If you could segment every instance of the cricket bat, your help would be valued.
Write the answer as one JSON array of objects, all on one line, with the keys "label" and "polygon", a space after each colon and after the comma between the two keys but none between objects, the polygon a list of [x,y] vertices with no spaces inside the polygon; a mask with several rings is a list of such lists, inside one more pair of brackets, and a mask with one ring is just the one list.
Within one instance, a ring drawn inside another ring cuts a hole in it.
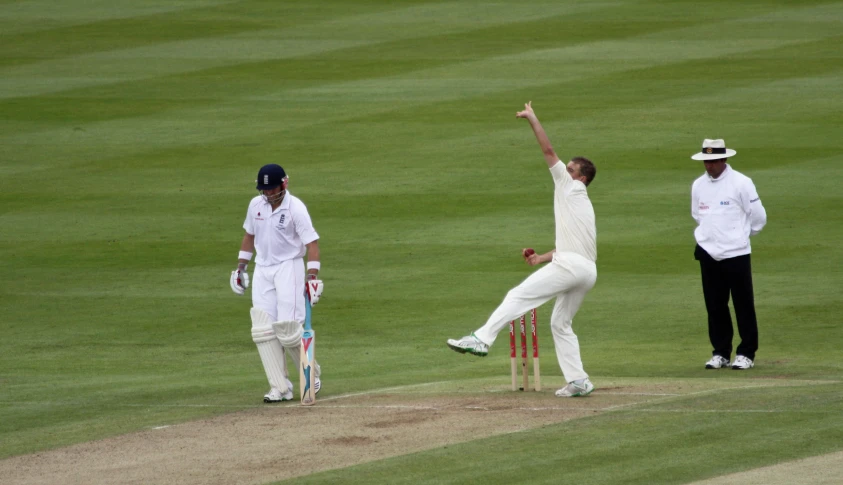
[{"label": "cricket bat", "polygon": [[315,382],[316,375],[315,360],[315,332],[312,328],[311,317],[312,310],[308,291],[305,291],[305,303],[306,315],[301,339],[300,360],[300,397],[302,405],[312,405],[316,403]]}]

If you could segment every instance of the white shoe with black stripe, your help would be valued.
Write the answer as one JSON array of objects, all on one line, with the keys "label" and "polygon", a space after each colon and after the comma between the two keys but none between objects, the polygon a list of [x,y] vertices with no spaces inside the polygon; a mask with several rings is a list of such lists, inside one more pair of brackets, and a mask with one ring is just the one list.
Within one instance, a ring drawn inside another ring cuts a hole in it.
[{"label": "white shoe with black stripe", "polygon": [[732,362],[731,367],[734,370],[746,370],[754,367],[754,363],[752,359],[742,355],[737,355],[734,361]]},{"label": "white shoe with black stripe", "polygon": [[711,359],[705,364],[705,369],[718,369],[730,366],[729,360],[719,355],[713,355]]}]

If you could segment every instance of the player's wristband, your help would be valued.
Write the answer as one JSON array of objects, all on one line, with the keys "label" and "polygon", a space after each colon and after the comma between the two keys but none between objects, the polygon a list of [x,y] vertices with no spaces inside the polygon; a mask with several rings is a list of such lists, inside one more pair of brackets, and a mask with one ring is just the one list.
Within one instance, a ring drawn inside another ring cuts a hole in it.
[{"label": "player's wristband", "polygon": [[238,257],[238,259],[243,259],[247,261],[247,262],[251,260],[251,259],[254,253],[245,251],[240,251]]},{"label": "player's wristband", "polygon": [[307,270],[315,269],[315,270],[319,271],[321,268],[321,263],[318,261],[308,261],[306,266]]}]

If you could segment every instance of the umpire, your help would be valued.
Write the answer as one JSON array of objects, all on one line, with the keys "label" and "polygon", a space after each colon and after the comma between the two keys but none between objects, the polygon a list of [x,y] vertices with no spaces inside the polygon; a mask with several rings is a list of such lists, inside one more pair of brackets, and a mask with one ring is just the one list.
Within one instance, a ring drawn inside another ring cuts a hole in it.
[{"label": "umpire", "polygon": [[[691,192],[691,212],[697,226],[694,232],[696,242],[695,257],[700,263],[703,291],[708,318],[709,339],[713,348],[712,357],[705,365],[706,369],[717,369],[730,366],[734,370],[752,369],[758,345],[758,334],[752,282],[750,237],[760,232],[766,223],[766,213],[752,180],[731,168],[725,161],[737,152],[727,148],[723,139],[704,139],[701,151],[690,158],[704,162],[706,173],[694,181]],[[741,341],[736,350],[735,361],[728,363],[732,352],[733,327],[728,303],[731,294]]]}]

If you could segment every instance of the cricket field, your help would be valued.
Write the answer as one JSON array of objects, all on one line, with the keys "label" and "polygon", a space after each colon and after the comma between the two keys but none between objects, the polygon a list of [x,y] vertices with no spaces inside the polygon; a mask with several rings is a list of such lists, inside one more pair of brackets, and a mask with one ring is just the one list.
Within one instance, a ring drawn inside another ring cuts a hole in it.
[{"label": "cricket field", "polygon": [[[442,1],[0,0],[0,416],[0,480],[4,484],[224,484],[325,483],[830,484],[843,482],[843,91],[843,1],[771,0]],[[479,328],[509,290],[532,272],[519,255],[525,246],[548,252],[554,244],[552,183],[534,135],[514,114],[530,100],[562,160],[581,155],[595,161],[598,174],[588,190],[598,218],[598,281],[574,320],[586,369],[597,388],[587,399],[559,399],[552,392],[563,385],[549,330],[550,303],[538,309],[543,391],[511,392],[505,335],[484,358],[454,353],[444,343]],[[320,237],[324,294],[312,312],[323,385],[315,406],[262,404],[267,383],[250,332],[250,297],[237,297],[229,288],[257,171],[266,163],[279,163],[290,176],[290,191],[306,203]],[[739,153],[728,163],[753,179],[768,213],[768,225],[751,242],[760,345],[754,370],[704,370],[710,349],[690,212],[690,184],[704,169],[691,158],[705,138],[722,138]]]}]

